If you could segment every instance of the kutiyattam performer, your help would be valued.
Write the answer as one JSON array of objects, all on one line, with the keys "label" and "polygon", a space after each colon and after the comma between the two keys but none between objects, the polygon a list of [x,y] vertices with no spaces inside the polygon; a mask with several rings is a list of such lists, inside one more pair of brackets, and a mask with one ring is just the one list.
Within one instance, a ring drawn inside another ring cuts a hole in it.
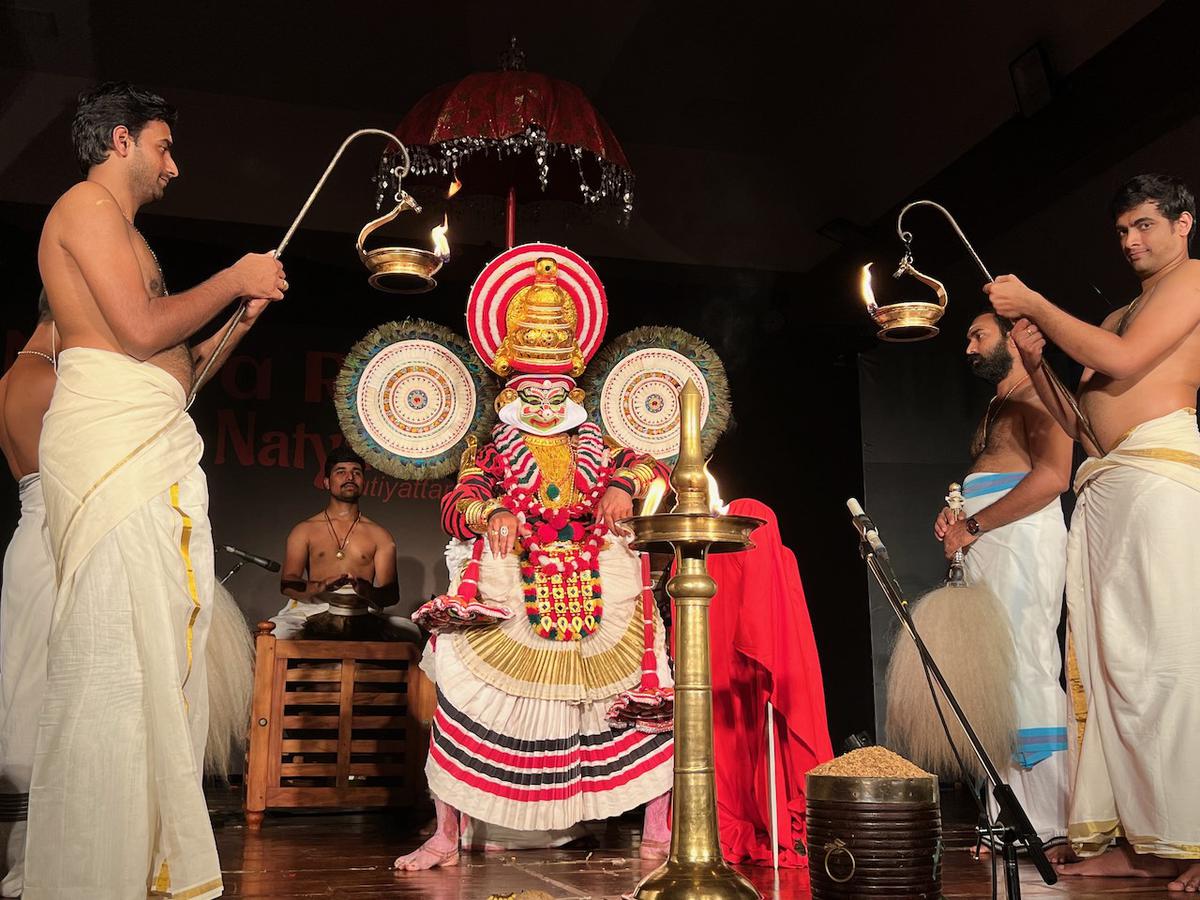
[{"label": "kutiyattam performer", "polygon": [[54,564],[44,532],[45,510],[39,475],[38,448],[44,416],[54,389],[56,343],[52,316],[44,291],[39,298],[37,326],[0,383],[0,445],[13,477],[18,480],[21,511],[19,522],[5,553],[0,598],[0,843],[4,857],[0,858],[0,897],[17,897],[22,895],[29,791],[34,755],[34,744],[45,684],[47,640],[54,601]]},{"label": "kutiyattam performer", "polygon": [[174,109],[158,96],[130,85],[110,83],[82,96],[71,128],[77,158],[86,179],[63,194],[47,216],[39,247],[39,267],[62,342],[56,388],[42,428],[40,463],[57,588],[30,793],[25,898],[99,900],[163,895],[205,899],[222,893],[220,869],[200,780],[207,716],[205,650],[214,592],[213,556],[200,437],[184,407],[198,367],[216,350],[216,337],[189,349],[187,339],[238,297],[253,298],[230,347],[287,288],[282,267],[270,254],[250,254],[190,291],[168,296],[156,257],[132,223],[141,206],[159,198],[179,171],[172,156]]},{"label": "kutiyattam performer", "polygon": [[[1200,526],[1200,441],[1194,408],[1200,379],[1200,264],[1187,253],[1196,222],[1193,193],[1177,177],[1141,174],[1120,188],[1110,208],[1121,248],[1142,284],[1140,296],[1095,327],[1071,316],[1010,274],[985,287],[998,314],[1015,320],[1013,336],[1040,397],[1070,436],[1078,438],[1090,455],[1075,475],[1077,498],[1069,539],[1067,591],[1071,642],[1079,670],[1072,678],[1077,719],[1068,836],[1084,862],[1059,867],[1063,874],[1166,877],[1172,891],[1200,890],[1200,780],[1195,761],[1195,741],[1200,732],[1200,627],[1194,601],[1200,570],[1194,535]],[[1041,351],[1048,339],[1085,367],[1078,398],[1095,440],[1046,380]]]},{"label": "kutiyattam performer", "polygon": [[[442,499],[442,524],[454,539],[447,553],[453,575],[449,594],[430,602],[413,616],[438,627],[480,609],[485,623],[439,631],[421,662],[438,689],[426,772],[438,815],[437,831],[419,850],[395,860],[398,869],[415,870],[458,862],[459,812],[483,823],[524,831],[560,832],[585,820],[604,819],[647,803],[642,855],[666,855],[673,747],[670,716],[656,720],[652,695],[639,728],[613,726],[617,698],[650,682],[670,686],[661,619],[652,601],[645,558],[630,549],[616,522],[632,513],[632,501],[667,471],[655,458],[610,445],[582,406],[575,380],[587,359],[579,344],[586,333],[593,349],[603,330],[604,309],[579,310],[559,283],[556,259],[548,253],[520,264],[535,267],[535,281],[500,305],[468,314],[470,325],[504,337],[484,362],[509,381],[496,402],[500,420],[487,444],[464,453],[456,487]],[[639,697],[626,694],[620,706],[631,719]],[[499,315],[503,331],[487,323]]]},{"label": "kutiyattam performer", "polygon": [[934,531],[950,560],[960,548],[965,550],[964,568],[968,583],[986,585],[1001,602],[1012,630],[1015,659],[1013,691],[1018,728],[1013,756],[1001,768],[1043,842],[1062,844],[1066,834],[1067,766],[1067,699],[1060,684],[1061,660],[1058,637],[1066,575],[1067,534],[1060,497],[1069,485],[1072,443],[1039,398],[1012,340],[1010,323],[989,312],[976,317],[968,329],[967,356],[973,373],[995,385],[995,392],[971,442],[972,467],[963,484],[964,511],[958,514],[945,507],[935,522]]}]

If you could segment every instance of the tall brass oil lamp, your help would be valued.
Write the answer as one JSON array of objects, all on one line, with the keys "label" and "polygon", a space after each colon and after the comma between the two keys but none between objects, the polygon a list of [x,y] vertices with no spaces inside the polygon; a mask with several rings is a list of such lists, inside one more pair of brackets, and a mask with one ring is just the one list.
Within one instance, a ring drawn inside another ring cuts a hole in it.
[{"label": "tall brass oil lamp", "polygon": [[675,602],[676,655],[673,826],[668,861],[642,880],[632,895],[643,900],[711,900],[760,898],[750,882],[724,862],[719,843],[715,791],[709,621],[709,604],[717,590],[704,562],[709,552],[734,552],[752,547],[751,534],[764,521],[753,517],[721,515],[711,507],[709,483],[701,450],[700,392],[690,379],[681,392],[681,439],[679,457],[669,480],[678,500],[671,513],[649,514],[622,520],[621,524],[633,532],[632,546],[640,550],[675,553],[676,573],[666,587]]}]

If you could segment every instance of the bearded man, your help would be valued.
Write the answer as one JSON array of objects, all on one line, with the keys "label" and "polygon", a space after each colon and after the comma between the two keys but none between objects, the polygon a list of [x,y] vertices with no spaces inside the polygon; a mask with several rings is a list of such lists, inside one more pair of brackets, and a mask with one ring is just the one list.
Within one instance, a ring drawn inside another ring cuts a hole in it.
[{"label": "bearded man", "polygon": [[1063,847],[1051,855],[1060,861],[1066,851],[1067,753],[1067,701],[1059,680],[1061,661],[1057,632],[1061,616],[1066,575],[1067,533],[1059,496],[1069,485],[1072,441],[1058,425],[1039,398],[1012,339],[1010,322],[989,312],[976,317],[968,331],[967,356],[973,372],[996,386],[972,443],[973,465],[963,484],[964,510],[960,515],[944,508],[933,527],[949,560],[960,548],[965,550],[964,570],[968,582],[986,584],[1008,611],[1016,656],[1014,689],[1018,724],[1017,744],[1008,765],[1000,767],[1044,843]]}]

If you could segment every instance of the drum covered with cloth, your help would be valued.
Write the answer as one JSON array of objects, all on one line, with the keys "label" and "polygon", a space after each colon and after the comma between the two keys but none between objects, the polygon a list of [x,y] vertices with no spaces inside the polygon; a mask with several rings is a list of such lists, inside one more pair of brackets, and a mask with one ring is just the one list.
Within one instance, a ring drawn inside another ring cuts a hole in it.
[{"label": "drum covered with cloth", "polygon": [[812,897],[816,900],[823,898],[877,897],[936,898],[940,896],[942,841],[937,778],[883,748],[874,747],[858,750],[811,770],[806,777],[807,817]]}]

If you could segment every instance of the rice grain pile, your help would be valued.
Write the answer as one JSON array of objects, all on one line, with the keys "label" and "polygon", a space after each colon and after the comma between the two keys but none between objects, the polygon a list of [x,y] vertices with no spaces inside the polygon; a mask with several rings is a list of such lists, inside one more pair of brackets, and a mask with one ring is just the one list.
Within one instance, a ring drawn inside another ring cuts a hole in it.
[{"label": "rice grain pile", "polygon": [[883,747],[873,746],[855,750],[829,761],[810,770],[808,774],[823,776],[904,778],[932,777],[932,775],[895,753]]}]

